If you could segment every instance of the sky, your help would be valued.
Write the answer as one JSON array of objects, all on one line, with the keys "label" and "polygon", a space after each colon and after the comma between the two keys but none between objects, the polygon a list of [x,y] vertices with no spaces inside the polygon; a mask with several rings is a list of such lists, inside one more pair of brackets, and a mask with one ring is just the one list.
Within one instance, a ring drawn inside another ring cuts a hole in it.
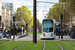
[{"label": "sky", "polygon": [[[40,10],[37,15],[37,17],[40,21],[41,23],[42,21],[43,20],[46,13],[48,13],[49,9],[50,8],[55,4],[44,3],[38,2],[37,5],[37,7],[38,5],[37,10]],[[28,6],[28,9],[31,11],[33,11],[33,0],[2,0],[2,2],[10,2],[14,3],[14,10],[15,10],[19,7],[24,6]],[[58,3],[60,1],[58,0],[36,0],[38,1],[42,1],[51,2]],[[43,12],[42,11],[42,10],[47,10]],[[33,15],[33,12],[32,13]]]}]

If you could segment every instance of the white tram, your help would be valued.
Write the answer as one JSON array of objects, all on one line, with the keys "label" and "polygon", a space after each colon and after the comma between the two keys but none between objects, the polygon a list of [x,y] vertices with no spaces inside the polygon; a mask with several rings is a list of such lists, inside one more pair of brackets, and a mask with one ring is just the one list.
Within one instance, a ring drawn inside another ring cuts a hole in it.
[{"label": "white tram", "polygon": [[53,19],[44,19],[42,22],[42,35],[40,35],[40,39],[49,39],[47,38],[51,39],[55,39],[56,37],[56,31],[54,30],[56,30],[55,26],[56,28],[55,24],[56,26],[56,21]]}]

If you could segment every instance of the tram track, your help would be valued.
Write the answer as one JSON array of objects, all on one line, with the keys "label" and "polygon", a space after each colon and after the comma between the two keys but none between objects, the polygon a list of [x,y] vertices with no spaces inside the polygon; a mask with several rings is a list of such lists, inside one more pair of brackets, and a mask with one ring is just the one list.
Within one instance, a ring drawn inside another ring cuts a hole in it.
[{"label": "tram track", "polygon": [[44,45],[43,50],[45,50],[46,46],[44,39],[43,41]]},{"label": "tram track", "polygon": [[24,43],[18,47],[13,50],[16,50],[24,45],[30,41],[28,41]]},{"label": "tram track", "polygon": [[60,44],[55,41],[54,41],[57,45],[58,43],[58,45],[61,49],[62,50],[63,50],[63,48]]}]

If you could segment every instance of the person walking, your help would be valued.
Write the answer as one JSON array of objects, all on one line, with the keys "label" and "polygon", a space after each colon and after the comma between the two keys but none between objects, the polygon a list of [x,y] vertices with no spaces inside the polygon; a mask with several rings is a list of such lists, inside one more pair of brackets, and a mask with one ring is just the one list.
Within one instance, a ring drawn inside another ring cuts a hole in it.
[{"label": "person walking", "polygon": [[60,40],[60,28],[57,29],[57,30],[59,37]]},{"label": "person walking", "polygon": [[4,31],[7,38],[9,38],[10,31],[8,29],[4,29],[6,30]]},{"label": "person walking", "polygon": [[70,38],[71,40],[73,36],[73,32],[71,27],[70,32]]}]

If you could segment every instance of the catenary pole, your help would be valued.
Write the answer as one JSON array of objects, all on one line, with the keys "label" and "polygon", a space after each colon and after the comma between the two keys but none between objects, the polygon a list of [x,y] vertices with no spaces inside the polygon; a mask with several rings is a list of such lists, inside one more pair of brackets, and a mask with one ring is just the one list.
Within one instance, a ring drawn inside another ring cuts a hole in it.
[{"label": "catenary pole", "polygon": [[37,42],[37,30],[36,32],[37,28],[36,30],[37,27],[36,22],[37,24],[36,15],[36,0],[33,0],[33,43],[36,44]]}]

